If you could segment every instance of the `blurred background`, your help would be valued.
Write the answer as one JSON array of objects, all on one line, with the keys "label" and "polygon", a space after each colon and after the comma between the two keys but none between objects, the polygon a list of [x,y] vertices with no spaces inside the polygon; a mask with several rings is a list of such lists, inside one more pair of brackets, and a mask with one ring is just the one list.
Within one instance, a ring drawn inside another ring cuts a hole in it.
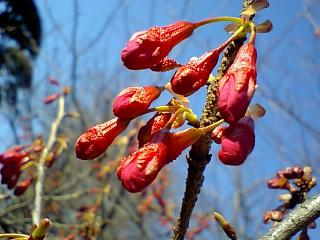
[{"label": "blurred background", "polygon": [[[116,178],[114,170],[117,161],[128,152],[134,140],[137,127],[152,115],[148,115],[130,124],[128,129],[102,157],[93,161],[81,161],[76,159],[73,148],[75,140],[87,127],[112,119],[112,101],[118,92],[127,86],[162,85],[169,81],[173,72],[157,73],[148,70],[130,71],[122,65],[120,57],[121,50],[133,33],[154,26],[163,26],[179,20],[195,21],[215,16],[238,16],[241,10],[241,1],[223,0],[130,1],[126,0],[92,1],[29,0],[8,10],[8,1],[0,0],[0,27],[17,29],[6,34],[0,33],[0,149],[2,153],[13,145],[30,144],[39,136],[46,142],[50,133],[50,126],[56,115],[58,106],[57,102],[47,105],[42,101],[46,96],[59,92],[60,88],[52,84],[55,80],[62,86],[70,86],[72,91],[66,98],[65,106],[66,112],[78,112],[80,117],[63,119],[58,132],[67,146],[46,172],[43,215],[54,222],[48,239],[170,239],[173,226],[180,210],[187,170],[186,150],[177,160],[165,167],[157,181],[147,190],[140,194],[128,194],[122,187]],[[261,104],[266,110],[266,116],[256,122],[256,146],[248,160],[240,167],[224,166],[217,158],[218,146],[212,146],[212,159],[205,172],[205,181],[191,222],[189,239],[205,239],[226,239],[210,216],[213,211],[220,211],[230,221],[237,230],[241,239],[256,239],[272,226],[263,224],[262,219],[264,212],[276,208],[280,203],[276,196],[281,192],[268,189],[266,182],[279,170],[288,166],[312,166],[315,176],[319,177],[320,135],[319,119],[320,87],[320,0],[302,0],[282,1],[270,0],[270,7],[258,13],[254,20],[258,24],[269,18],[273,24],[273,31],[257,35],[258,66],[258,88],[252,102]],[[17,197],[4,185],[0,185],[0,232],[27,232],[31,225],[31,213],[34,193],[33,185],[21,196]],[[192,36],[173,49],[170,56],[185,64],[192,56],[198,56],[222,43],[228,36],[224,29],[225,23],[218,23],[197,29]],[[190,97],[191,107],[199,117],[204,104],[206,89],[204,88]],[[156,106],[166,102],[171,98],[166,92],[152,105]],[[309,230],[311,239],[316,239],[320,234],[320,229]],[[33,174],[32,167],[21,176]],[[320,189],[316,186],[309,195],[315,194]]]}]

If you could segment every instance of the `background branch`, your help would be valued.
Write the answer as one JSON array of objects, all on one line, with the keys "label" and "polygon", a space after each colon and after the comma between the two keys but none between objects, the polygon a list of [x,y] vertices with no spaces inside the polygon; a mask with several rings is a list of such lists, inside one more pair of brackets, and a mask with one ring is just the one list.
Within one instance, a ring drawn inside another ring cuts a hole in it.
[{"label": "background branch", "polygon": [[265,235],[258,239],[260,240],[285,240],[289,239],[293,236],[299,231],[303,229],[320,216],[320,194],[318,194],[301,204],[296,207],[287,217],[287,218],[280,222],[270,229],[270,231]]}]

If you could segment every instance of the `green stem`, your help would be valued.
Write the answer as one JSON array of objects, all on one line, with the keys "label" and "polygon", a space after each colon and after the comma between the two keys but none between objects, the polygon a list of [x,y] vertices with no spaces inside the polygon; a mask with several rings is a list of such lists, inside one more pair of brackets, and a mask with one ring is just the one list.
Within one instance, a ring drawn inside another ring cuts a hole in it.
[{"label": "green stem", "polygon": [[205,133],[212,131],[214,129],[224,122],[224,119],[222,119],[210,125],[205,127],[199,128],[201,130]]},{"label": "green stem", "polygon": [[197,26],[198,27],[208,24],[212,23],[225,21],[229,22],[233,22],[239,25],[243,25],[243,19],[238,17],[222,16],[220,17],[215,17],[206,19],[195,23]]},{"label": "green stem", "polygon": [[226,47],[233,41],[237,38],[239,34],[240,34],[244,31],[245,27],[246,26],[243,26],[239,27],[235,33],[221,45],[217,48],[214,50],[217,51],[219,53],[221,53],[225,47]]},{"label": "green stem", "polygon": [[248,23],[250,24],[251,31],[251,35],[249,41],[249,43],[255,44],[256,34],[256,28],[254,23],[252,22]]},{"label": "green stem", "polygon": [[5,234],[0,234],[0,238],[13,238],[28,239],[29,237],[29,235],[22,234],[10,233],[3,233]]}]

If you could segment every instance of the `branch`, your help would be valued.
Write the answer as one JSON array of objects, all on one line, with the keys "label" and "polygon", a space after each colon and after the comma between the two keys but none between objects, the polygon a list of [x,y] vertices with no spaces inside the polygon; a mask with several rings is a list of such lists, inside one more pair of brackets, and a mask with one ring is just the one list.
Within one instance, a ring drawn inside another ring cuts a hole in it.
[{"label": "branch", "polygon": [[37,181],[35,187],[35,191],[34,208],[32,214],[32,219],[33,223],[38,225],[40,221],[42,204],[43,192],[43,186],[45,178],[45,162],[47,158],[47,156],[54,144],[56,140],[58,128],[61,121],[64,115],[64,97],[65,96],[61,95],[58,100],[58,112],[56,118],[52,124],[48,141],[46,145],[42,151],[40,157],[37,167],[38,173]]},{"label": "branch", "polygon": [[[192,146],[187,159],[189,167],[188,168],[188,173],[186,181],[186,186],[181,208],[179,218],[174,229],[172,240],[183,240],[189,226],[191,215],[201,189],[204,178],[203,173],[207,164],[211,161],[211,154],[209,154],[211,143],[211,141],[209,133],[199,139],[199,141]],[[212,81],[208,88],[207,93],[206,102],[203,111],[200,123],[200,126],[207,126],[221,119],[220,118],[217,108],[217,87],[220,79],[232,63],[239,49],[245,40],[245,38],[237,39],[228,45],[224,53],[224,57],[221,63],[216,77],[214,81]],[[243,0],[243,10],[254,1],[252,0]]]},{"label": "branch", "polygon": [[270,229],[270,231],[265,235],[258,239],[260,240],[285,240],[289,239],[316,219],[320,217],[320,193],[310,199],[299,205],[287,216],[287,218],[280,222]]}]

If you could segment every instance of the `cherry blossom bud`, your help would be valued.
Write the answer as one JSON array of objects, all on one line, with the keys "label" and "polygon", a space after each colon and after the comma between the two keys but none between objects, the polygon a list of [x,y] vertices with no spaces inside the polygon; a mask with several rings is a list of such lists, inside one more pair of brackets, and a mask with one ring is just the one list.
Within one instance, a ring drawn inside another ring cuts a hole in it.
[{"label": "cherry blossom bud", "polygon": [[27,178],[29,179],[26,179],[17,184],[15,189],[14,191],[14,195],[19,196],[21,196],[28,188],[32,183],[32,178]]},{"label": "cherry blossom bud", "polygon": [[150,68],[153,71],[160,72],[164,72],[169,71],[178,67],[182,66],[182,65],[178,63],[174,60],[166,57],[167,58],[165,58],[161,60],[155,65]]},{"label": "cherry blossom bud", "polygon": [[231,123],[237,122],[241,117],[243,117],[252,98],[255,91],[256,85],[256,50],[254,44],[251,43],[243,45],[240,49],[233,63],[225,74],[220,81],[219,84],[218,109],[222,116],[222,117],[226,122]]},{"label": "cherry blossom bud", "polygon": [[221,53],[221,48],[220,48],[207,52],[198,58],[191,58],[189,62],[185,65],[179,68],[176,72],[171,79],[171,83],[173,92],[181,95],[188,96],[192,94],[207,83],[209,76],[216,64],[219,57],[220,51]]},{"label": "cherry blossom bud", "polygon": [[138,32],[133,35],[121,53],[121,58],[125,66],[130,69],[135,70],[151,68],[158,63],[167,56],[173,47],[191,35],[193,31],[198,25],[188,22],[184,21],[180,21],[166,26],[160,27],[154,27],[147,30]]},{"label": "cherry blossom bud", "polygon": [[161,169],[167,163],[167,146],[164,141],[167,136],[167,131],[160,131],[153,137],[152,141],[146,144],[135,152],[126,157],[121,159],[119,165],[117,169],[117,175],[125,189],[132,193],[140,192],[153,182]]},{"label": "cherry blossom bud", "polygon": [[171,116],[171,113],[163,113],[157,112],[145,125],[139,129],[138,136],[137,136],[139,143],[139,147],[141,147],[146,143],[150,141],[151,141],[152,137],[164,127],[169,120]]},{"label": "cherry blossom bud", "polygon": [[118,135],[125,130],[128,125],[130,121],[118,118],[113,119],[108,121],[104,123],[91,127],[78,138],[75,145],[75,150],[77,158],[84,160],[90,160],[95,158],[99,156],[104,153],[104,152]]},{"label": "cherry blossom bud", "polygon": [[244,117],[236,123],[231,125],[224,130],[221,143],[221,148],[219,152],[219,157],[220,161],[227,165],[239,165],[243,163],[247,157],[252,151],[254,147],[255,143],[254,124],[253,119],[249,117]]},{"label": "cherry blossom bud", "polygon": [[113,105],[113,111],[114,115],[120,118],[125,119],[132,119],[145,113],[148,109],[152,102],[159,97],[161,93],[161,88],[154,86],[147,86],[145,87],[129,87],[121,91],[115,99]]}]

